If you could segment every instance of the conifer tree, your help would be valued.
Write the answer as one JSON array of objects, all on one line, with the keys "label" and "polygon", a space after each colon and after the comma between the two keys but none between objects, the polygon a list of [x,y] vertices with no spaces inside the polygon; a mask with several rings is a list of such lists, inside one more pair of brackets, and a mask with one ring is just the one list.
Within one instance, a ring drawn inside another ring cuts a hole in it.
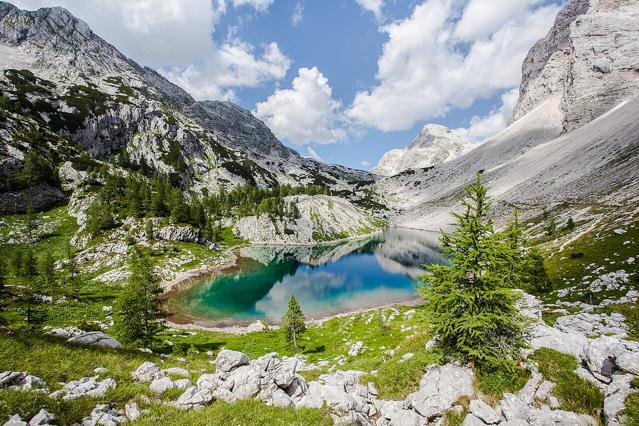
[{"label": "conifer tree", "polygon": [[574,230],[575,226],[576,226],[574,221],[572,217],[569,217],[565,226],[566,226],[566,229],[570,231]]},{"label": "conifer tree", "polygon": [[22,262],[22,277],[24,278],[19,299],[25,318],[26,322],[30,327],[41,323],[46,319],[46,312],[39,308],[43,301],[42,297],[46,295],[46,291],[42,285],[42,281],[37,276],[37,261],[31,249],[26,249],[23,255]]},{"label": "conifer tree", "polygon": [[153,240],[154,238],[154,231],[153,222],[152,220],[148,220],[145,225],[145,229],[144,230],[145,234],[145,238],[149,241]]},{"label": "conifer tree", "polygon": [[491,206],[486,187],[481,183],[481,175],[477,174],[475,183],[465,188],[465,195],[462,201],[462,213],[452,213],[456,221],[456,228],[451,234],[441,233],[442,251],[451,263],[444,265],[436,265],[429,267],[431,274],[423,276],[420,290],[433,331],[438,334],[440,344],[453,355],[460,356],[483,365],[496,365],[511,360],[515,356],[517,347],[521,344],[521,318],[515,305],[519,296],[507,281],[510,273],[504,270],[504,245],[499,234],[494,232],[492,221],[487,216]]},{"label": "conifer tree", "polygon": [[[6,285],[6,267],[4,259],[0,259],[0,313],[4,312],[10,303],[11,299],[11,293],[9,289]],[[0,325],[5,323],[4,319],[0,316]]]},{"label": "conifer tree", "polygon": [[30,202],[27,207],[26,214],[26,221],[27,233],[30,239],[33,238],[33,233],[37,225],[37,221],[35,213],[35,211],[32,204]]},{"label": "conifer tree", "polygon": [[288,304],[288,309],[286,313],[282,318],[282,326],[284,330],[286,339],[289,344],[292,343],[295,351],[298,351],[298,341],[303,333],[306,331],[305,318],[301,308],[294,295],[292,294]]},{"label": "conifer tree", "polygon": [[53,257],[49,251],[45,251],[38,259],[37,268],[39,277],[44,287],[45,288],[50,291],[56,284],[55,267],[55,261]]},{"label": "conifer tree", "polygon": [[162,319],[164,315],[160,308],[159,296],[162,291],[159,285],[159,281],[147,259],[142,253],[138,252],[133,258],[130,264],[131,274],[129,281],[122,290],[115,304],[114,317],[116,331],[122,342],[129,344],[137,343],[150,344],[156,334],[163,329]]},{"label": "conifer tree", "polygon": [[71,246],[67,246],[66,260],[64,266],[64,283],[63,288],[64,294],[68,297],[75,299],[79,297],[79,283],[77,270],[77,266],[74,254]]}]

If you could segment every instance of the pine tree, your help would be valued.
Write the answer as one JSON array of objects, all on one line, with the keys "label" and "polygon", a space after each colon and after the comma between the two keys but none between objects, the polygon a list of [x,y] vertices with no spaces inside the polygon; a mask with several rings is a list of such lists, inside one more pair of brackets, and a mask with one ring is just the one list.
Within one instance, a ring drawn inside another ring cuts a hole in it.
[{"label": "pine tree", "polygon": [[154,231],[153,222],[152,220],[148,220],[145,225],[145,229],[144,229],[146,241],[152,241],[154,238]]},{"label": "pine tree", "polygon": [[39,308],[43,301],[43,297],[47,293],[42,285],[42,281],[36,276],[37,266],[37,262],[32,250],[28,249],[23,253],[22,266],[22,275],[24,279],[19,300],[23,310],[26,322],[30,327],[41,323],[46,319],[46,311]]},{"label": "pine tree", "polygon": [[570,231],[574,230],[575,226],[575,223],[572,217],[569,217],[565,226],[568,231]]},{"label": "pine tree", "polygon": [[[9,289],[6,285],[6,268],[5,264],[4,259],[0,259],[0,313],[4,312],[7,308],[11,301],[11,293]],[[6,321],[0,316],[0,324],[4,324]]]},{"label": "pine tree", "polygon": [[475,183],[465,188],[465,196],[462,201],[463,213],[452,213],[456,220],[456,230],[449,234],[441,233],[442,251],[451,263],[444,265],[436,265],[429,267],[431,274],[423,276],[420,292],[425,301],[425,307],[434,332],[438,334],[440,344],[453,355],[463,357],[480,364],[495,365],[512,360],[521,341],[521,318],[515,305],[518,298],[517,292],[510,288],[509,277],[511,272],[504,270],[504,246],[501,235],[494,232],[492,222],[488,217],[491,203],[487,195],[487,188],[481,183],[481,175],[478,173]]},{"label": "pine tree", "polygon": [[37,226],[37,221],[35,211],[32,204],[30,202],[27,207],[26,214],[26,221],[27,233],[30,239],[33,238],[33,233]]},{"label": "pine tree", "polygon": [[87,210],[86,216],[85,227],[86,231],[93,237],[97,236],[99,232],[105,229],[111,229],[114,225],[114,221],[113,216],[110,210],[109,204],[100,200],[97,200],[92,203]]},{"label": "pine tree", "polygon": [[526,290],[538,294],[545,293],[552,290],[552,283],[548,275],[544,262],[544,258],[538,248],[534,247],[528,252],[527,268],[526,272],[527,274],[526,279],[528,283]]},{"label": "pine tree", "polygon": [[54,288],[56,283],[55,268],[55,261],[53,257],[49,251],[45,251],[38,259],[37,268],[40,281],[41,280],[44,287],[45,288],[50,291]]},{"label": "pine tree", "polygon": [[63,288],[64,294],[68,297],[75,299],[79,298],[79,282],[77,270],[77,266],[74,254],[71,246],[67,246],[67,250],[66,259],[64,266],[64,274],[65,276]]},{"label": "pine tree", "polygon": [[553,236],[556,234],[557,226],[554,217],[550,218],[546,226],[546,231],[547,235],[552,237]]},{"label": "pine tree", "polygon": [[298,351],[298,341],[303,333],[306,331],[305,318],[301,308],[294,295],[292,294],[288,304],[288,309],[286,313],[282,318],[282,325],[287,342],[292,343],[295,351]]},{"label": "pine tree", "polygon": [[114,314],[115,327],[118,335],[123,342],[129,344],[139,343],[150,344],[156,334],[163,329],[162,319],[164,315],[160,308],[159,296],[162,291],[159,285],[159,281],[146,257],[138,252],[130,263],[131,277],[121,292],[115,305]]}]

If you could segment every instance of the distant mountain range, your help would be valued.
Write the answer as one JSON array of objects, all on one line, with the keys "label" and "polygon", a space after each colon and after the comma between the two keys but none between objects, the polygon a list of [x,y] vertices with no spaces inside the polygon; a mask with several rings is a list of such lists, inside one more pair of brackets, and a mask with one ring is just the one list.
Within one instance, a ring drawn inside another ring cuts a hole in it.
[{"label": "distant mountain range", "polygon": [[406,149],[395,149],[388,152],[381,158],[377,166],[370,171],[380,175],[389,176],[394,175],[406,170],[413,169],[426,168],[452,160],[472,150],[475,146],[457,136],[444,126],[432,124],[428,124],[423,127],[418,135]]}]

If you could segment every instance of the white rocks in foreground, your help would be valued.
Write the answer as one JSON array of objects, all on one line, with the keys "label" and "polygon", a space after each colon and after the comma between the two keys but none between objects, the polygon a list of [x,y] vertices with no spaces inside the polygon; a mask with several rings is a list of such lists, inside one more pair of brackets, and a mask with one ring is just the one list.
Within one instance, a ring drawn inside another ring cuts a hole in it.
[{"label": "white rocks in foreground", "polygon": [[452,407],[458,399],[464,396],[470,397],[474,392],[473,384],[474,376],[473,371],[467,367],[462,367],[451,364],[447,364],[440,367],[430,367],[420,382],[420,389],[416,392],[410,395],[407,400],[411,407],[415,409],[419,414],[428,419],[441,415]]}]

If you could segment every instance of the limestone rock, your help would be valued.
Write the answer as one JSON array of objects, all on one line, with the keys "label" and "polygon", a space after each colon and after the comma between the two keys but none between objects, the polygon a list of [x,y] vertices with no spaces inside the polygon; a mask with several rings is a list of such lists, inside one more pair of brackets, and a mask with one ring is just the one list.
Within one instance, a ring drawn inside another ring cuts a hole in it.
[{"label": "limestone rock", "polygon": [[150,386],[150,390],[157,394],[161,394],[176,387],[172,380],[168,377],[162,377],[151,382]]},{"label": "limestone rock", "polygon": [[585,346],[582,354],[582,358],[587,365],[592,374],[600,380],[606,383],[610,383],[612,375],[616,369],[624,371],[632,374],[639,375],[639,343],[622,340],[607,336],[602,336],[591,341]]},{"label": "limestone rock", "polygon": [[[469,405],[470,412],[475,416],[480,419],[485,423],[490,424],[494,424],[499,422],[501,415],[489,405],[482,400],[478,399],[476,400],[472,400]],[[466,419],[463,421],[466,422]]]},{"label": "limestone rock", "polygon": [[51,424],[55,419],[55,415],[51,414],[46,409],[42,409],[28,422],[29,426],[43,426]]},{"label": "limestone rock", "polygon": [[71,400],[83,397],[91,397],[95,398],[102,397],[111,389],[115,388],[117,384],[115,380],[111,378],[108,378],[101,381],[97,381],[96,377],[86,377],[67,383],[61,389],[62,393],[60,394],[64,400]]},{"label": "limestone rock", "polygon": [[158,379],[165,377],[165,373],[161,371],[159,367],[155,364],[151,362],[145,362],[139,366],[136,371],[132,373],[132,378],[137,381],[144,382],[151,382]]},{"label": "limestone rock", "polygon": [[609,315],[605,314],[579,313],[578,314],[559,317],[556,321],[555,326],[559,330],[568,332],[573,331],[586,335],[588,337],[597,337],[603,335],[614,335],[615,337],[622,338],[626,337],[628,328],[624,321],[624,316],[618,313],[614,313]]},{"label": "limestone rock", "polygon": [[107,404],[97,404],[89,416],[83,419],[82,424],[84,426],[109,425],[115,425],[127,422],[127,417],[113,405]]},{"label": "limestone rock", "polygon": [[29,390],[46,389],[46,383],[42,379],[27,372],[18,372],[6,371],[1,373],[0,374],[0,388],[7,387],[26,391]]},{"label": "limestone rock", "polygon": [[244,354],[240,352],[229,350],[224,349],[219,352],[215,362],[218,370],[224,372],[228,372],[238,367],[243,366],[249,364],[249,358]]},{"label": "limestone rock", "polygon": [[186,410],[201,407],[209,403],[213,398],[213,396],[210,391],[203,389],[201,390],[194,386],[184,391],[184,393],[180,396],[176,402],[176,406],[181,409],[185,409]]},{"label": "limestone rock", "polygon": [[138,419],[141,415],[142,414],[138,406],[135,402],[130,402],[132,403],[127,403],[125,406],[125,414],[128,420],[130,421],[134,421]]},{"label": "limestone rock", "polygon": [[86,332],[68,339],[69,343],[85,345],[90,345],[99,346],[118,349],[122,349],[123,347],[117,340],[110,336],[102,332],[96,331],[94,332]]},{"label": "limestone rock", "polygon": [[466,367],[459,367],[452,364],[447,364],[440,367],[430,367],[422,378],[419,390],[408,397],[407,400],[412,407],[421,415],[429,419],[441,415],[446,411],[451,408],[458,399],[463,396],[471,396],[474,392],[473,383],[474,375],[471,369]]}]

